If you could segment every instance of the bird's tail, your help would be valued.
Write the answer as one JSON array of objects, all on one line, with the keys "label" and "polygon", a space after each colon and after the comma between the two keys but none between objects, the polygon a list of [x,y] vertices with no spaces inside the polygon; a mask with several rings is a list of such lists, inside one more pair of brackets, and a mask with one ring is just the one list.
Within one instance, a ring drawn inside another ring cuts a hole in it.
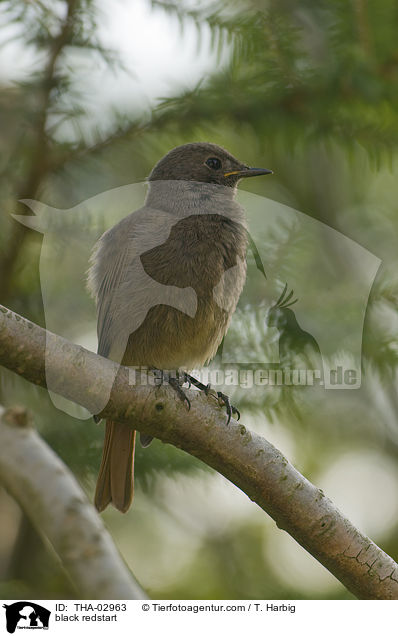
[{"label": "bird's tail", "polygon": [[108,420],[106,424],[105,436],[102,459],[97,481],[95,496],[95,505],[98,511],[103,511],[110,502],[121,512],[127,512],[132,502],[134,486],[134,454],[136,431],[122,424]]}]

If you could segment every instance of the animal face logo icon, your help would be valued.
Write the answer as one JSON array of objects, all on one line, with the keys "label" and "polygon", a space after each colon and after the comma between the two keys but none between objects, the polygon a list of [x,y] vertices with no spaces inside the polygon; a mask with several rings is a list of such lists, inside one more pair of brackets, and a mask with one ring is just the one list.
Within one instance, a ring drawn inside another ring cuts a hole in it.
[{"label": "animal face logo icon", "polygon": [[50,616],[51,612],[47,609],[35,603],[26,601],[21,601],[9,605],[5,604],[2,606],[5,608],[6,616],[6,626],[8,633],[13,634],[18,629],[48,629]]}]

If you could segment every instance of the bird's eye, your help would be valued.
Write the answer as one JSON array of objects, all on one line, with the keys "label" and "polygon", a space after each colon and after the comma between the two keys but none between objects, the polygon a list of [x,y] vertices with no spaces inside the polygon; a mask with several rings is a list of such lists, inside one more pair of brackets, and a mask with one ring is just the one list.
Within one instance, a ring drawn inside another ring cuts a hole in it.
[{"label": "bird's eye", "polygon": [[207,166],[214,170],[217,170],[221,168],[221,162],[218,158],[214,157],[210,157],[205,162]]}]

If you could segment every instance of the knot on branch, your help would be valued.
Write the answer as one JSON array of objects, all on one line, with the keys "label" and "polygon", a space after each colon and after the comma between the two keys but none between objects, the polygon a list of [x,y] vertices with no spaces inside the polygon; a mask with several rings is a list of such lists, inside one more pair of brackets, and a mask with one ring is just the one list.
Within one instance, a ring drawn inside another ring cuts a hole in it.
[{"label": "knot on branch", "polygon": [[11,407],[5,410],[3,420],[6,424],[12,427],[13,426],[17,428],[29,428],[33,427],[33,421],[30,412],[24,407],[18,406],[14,406],[16,407]]}]

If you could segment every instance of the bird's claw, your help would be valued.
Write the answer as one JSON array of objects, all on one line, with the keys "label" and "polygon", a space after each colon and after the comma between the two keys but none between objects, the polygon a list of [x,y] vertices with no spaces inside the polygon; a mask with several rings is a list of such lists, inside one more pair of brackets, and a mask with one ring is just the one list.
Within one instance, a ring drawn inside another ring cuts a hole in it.
[{"label": "bird's claw", "polygon": [[181,401],[187,406],[187,410],[189,411],[191,407],[191,405],[190,401],[186,395],[185,395],[184,391],[181,386],[181,382],[179,378],[169,378],[168,382],[169,382],[170,385],[174,390]]},{"label": "bird's claw", "polygon": [[211,388],[210,384],[205,385],[195,378],[186,374],[186,381],[189,381],[194,386],[195,386],[205,393],[207,397],[210,395],[215,398],[218,402],[220,406],[224,406],[226,407],[228,419],[227,420],[227,425],[230,423],[231,417],[236,415],[238,421],[240,418],[240,413],[238,409],[232,405],[228,396],[219,391],[217,392]]},{"label": "bird's claw", "polygon": [[212,388],[210,384],[207,384],[204,390],[205,395],[213,397],[218,401],[218,392],[213,389]]},{"label": "bird's claw", "polygon": [[188,384],[188,388],[190,389],[192,384],[191,377],[190,375],[185,372],[180,372],[177,377],[181,382],[181,384]]},{"label": "bird's claw", "polygon": [[227,421],[227,425],[229,424],[232,416],[236,416],[238,421],[240,418],[240,413],[238,409],[232,405],[228,396],[222,392],[213,390],[210,384],[205,385],[195,378],[184,372],[178,372],[175,377],[171,377],[165,372],[158,370],[154,370],[159,384],[166,382],[170,384],[181,401],[186,405],[189,411],[191,407],[191,403],[181,386],[187,382],[189,388],[193,385],[205,393],[206,396],[213,396],[221,407],[225,406],[226,408],[228,418]]},{"label": "bird's claw", "polygon": [[226,408],[228,418],[227,421],[227,425],[229,425],[232,416],[236,414],[237,416],[237,420],[241,419],[240,418],[240,413],[238,409],[231,404],[230,399],[228,396],[223,393],[219,391],[217,392],[218,402],[220,406],[220,407],[225,406]]},{"label": "bird's claw", "polygon": [[189,387],[191,386],[190,377],[184,372],[177,372],[175,376],[170,374],[166,371],[159,369],[151,368],[155,378],[155,385],[160,386],[164,384],[169,384],[173,389],[177,395],[180,400],[184,403],[189,411],[191,407],[191,403],[187,396],[186,396],[182,387],[183,383],[188,383]]}]

